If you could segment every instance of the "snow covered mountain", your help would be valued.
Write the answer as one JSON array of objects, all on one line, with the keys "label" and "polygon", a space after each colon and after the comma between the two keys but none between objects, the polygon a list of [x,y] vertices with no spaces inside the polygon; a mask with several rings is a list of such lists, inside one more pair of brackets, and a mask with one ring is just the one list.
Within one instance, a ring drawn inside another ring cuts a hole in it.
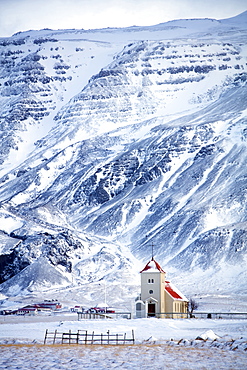
[{"label": "snow covered mountain", "polygon": [[[247,135],[246,121],[247,111],[247,11],[237,17],[224,20],[199,19],[174,21],[150,27],[132,27],[123,29],[83,30],[46,30],[22,32],[0,40],[0,121],[1,127],[0,170],[0,290],[7,295],[22,294],[64,286],[72,295],[82,291],[88,302],[104,296],[102,281],[108,284],[108,294],[115,299],[134,296],[138,289],[140,267],[151,257],[151,244],[159,262],[185,290],[186,294],[214,292],[218,289],[226,293],[238,282],[239,291],[246,292],[246,252],[247,240],[246,183]],[[116,284],[120,293],[115,292]]]}]

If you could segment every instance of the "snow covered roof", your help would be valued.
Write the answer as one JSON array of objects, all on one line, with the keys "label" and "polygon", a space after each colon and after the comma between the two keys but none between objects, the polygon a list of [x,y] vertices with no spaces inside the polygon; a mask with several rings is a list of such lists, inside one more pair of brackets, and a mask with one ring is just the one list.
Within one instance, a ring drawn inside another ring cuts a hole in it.
[{"label": "snow covered roof", "polygon": [[140,273],[145,272],[158,272],[165,273],[165,272],[157,262],[152,258],[146,265],[143,270],[140,271]]},{"label": "snow covered roof", "polygon": [[95,307],[100,308],[108,308],[109,306],[106,302],[102,303],[104,302],[102,302],[98,303]]},{"label": "snow covered roof", "polygon": [[165,291],[174,299],[186,301],[188,301],[188,299],[174,286],[171,282],[167,281],[166,280]]}]

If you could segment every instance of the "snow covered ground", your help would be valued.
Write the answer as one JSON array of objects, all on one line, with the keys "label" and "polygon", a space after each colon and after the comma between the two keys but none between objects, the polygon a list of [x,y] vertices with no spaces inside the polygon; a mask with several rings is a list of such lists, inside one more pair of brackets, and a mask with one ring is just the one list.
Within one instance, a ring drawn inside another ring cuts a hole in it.
[{"label": "snow covered ground", "polygon": [[[146,319],[139,319],[85,320],[77,321],[77,314],[60,316],[34,317],[16,317],[4,316],[0,317],[0,369],[32,369],[36,368],[49,369],[110,369],[114,368],[129,369],[146,369],[151,367],[155,369],[247,369],[247,320],[213,320],[183,319],[179,320],[150,318]],[[44,336],[46,328],[53,333],[55,329],[60,333],[69,331],[86,330],[104,334],[109,330],[111,334],[126,333],[129,338],[133,329],[135,334],[136,345],[115,346],[83,345],[43,345]],[[198,336],[204,339],[198,340]]]},{"label": "snow covered ground", "polygon": [[241,352],[227,351],[215,348],[192,348],[176,346],[156,345],[139,345],[120,347],[81,346],[72,348],[68,346],[59,347],[49,346],[19,346],[15,345],[10,347],[4,346],[1,349],[0,369],[45,369],[95,369],[99,370],[110,369],[150,369],[150,367],[155,370],[170,369],[181,369],[185,370],[202,369],[215,369],[219,370],[240,369],[246,369],[246,354]]}]

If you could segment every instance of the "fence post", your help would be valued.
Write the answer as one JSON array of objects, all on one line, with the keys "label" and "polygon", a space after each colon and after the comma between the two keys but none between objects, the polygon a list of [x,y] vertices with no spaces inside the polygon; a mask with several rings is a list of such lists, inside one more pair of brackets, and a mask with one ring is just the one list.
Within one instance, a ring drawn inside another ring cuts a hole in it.
[{"label": "fence post", "polygon": [[54,333],[53,344],[55,344],[57,331],[56,329]]},{"label": "fence post", "polygon": [[91,344],[93,344],[94,336],[94,330],[92,333],[92,337]]},{"label": "fence post", "polygon": [[87,344],[87,331],[86,329],[85,340],[85,344]]},{"label": "fence post", "polygon": [[44,344],[46,344],[47,335],[48,333],[48,329],[46,329],[44,341]]}]

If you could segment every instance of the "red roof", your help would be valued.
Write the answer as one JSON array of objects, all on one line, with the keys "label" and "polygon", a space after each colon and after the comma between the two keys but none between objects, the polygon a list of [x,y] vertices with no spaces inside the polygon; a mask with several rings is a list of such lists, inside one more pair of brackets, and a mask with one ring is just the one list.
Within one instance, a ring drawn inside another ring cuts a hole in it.
[{"label": "red roof", "polygon": [[184,299],[183,297],[179,295],[178,291],[175,291],[171,285],[169,281],[166,281],[165,290],[175,299],[182,299],[180,300]]},{"label": "red roof", "polygon": [[158,272],[155,270],[157,270],[162,273],[166,273],[165,272],[157,262],[152,258],[146,265],[143,270],[140,271],[140,273],[147,271],[152,272]]}]

